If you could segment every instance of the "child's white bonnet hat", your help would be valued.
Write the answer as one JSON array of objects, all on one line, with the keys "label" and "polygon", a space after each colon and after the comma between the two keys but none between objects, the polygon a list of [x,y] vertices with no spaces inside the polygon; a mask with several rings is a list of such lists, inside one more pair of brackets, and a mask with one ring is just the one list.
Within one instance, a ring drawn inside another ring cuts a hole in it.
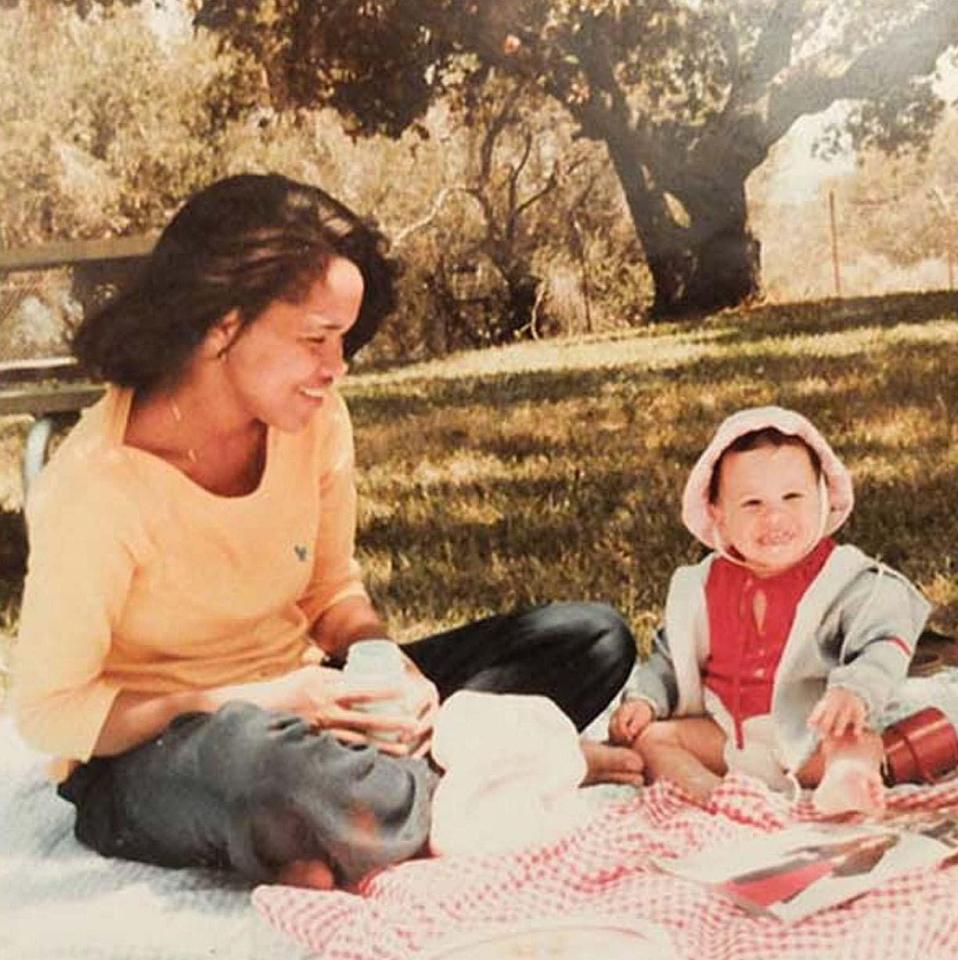
[{"label": "child's white bonnet hat", "polygon": [[817,453],[820,459],[828,497],[828,511],[822,535],[832,534],[845,522],[852,510],[854,497],[851,475],[815,426],[804,416],[794,411],[775,406],[742,409],[724,420],[691,471],[682,497],[682,518],[685,525],[695,537],[711,548],[720,550],[721,546],[709,508],[709,490],[714,470],[723,452],[741,436],[767,428],[774,428],[786,435],[798,437]]}]

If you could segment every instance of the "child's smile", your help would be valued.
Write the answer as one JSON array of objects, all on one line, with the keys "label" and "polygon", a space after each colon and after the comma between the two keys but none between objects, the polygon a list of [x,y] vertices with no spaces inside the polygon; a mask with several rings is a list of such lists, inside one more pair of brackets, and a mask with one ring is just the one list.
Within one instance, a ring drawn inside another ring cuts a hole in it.
[{"label": "child's smile", "polygon": [[726,547],[739,554],[746,564],[762,577],[782,572],[801,560],[820,539],[822,522],[821,496],[818,479],[807,451],[801,446],[800,445],[764,446],[741,452],[730,452],[722,459],[718,497],[712,508]]}]

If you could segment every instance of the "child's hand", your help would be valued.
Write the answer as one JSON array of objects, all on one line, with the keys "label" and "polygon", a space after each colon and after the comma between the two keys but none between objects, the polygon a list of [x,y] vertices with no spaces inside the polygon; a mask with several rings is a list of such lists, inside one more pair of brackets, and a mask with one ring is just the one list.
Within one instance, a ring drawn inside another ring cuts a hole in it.
[{"label": "child's hand", "polygon": [[855,737],[861,736],[864,731],[867,714],[867,707],[860,697],[849,690],[837,687],[828,690],[812,710],[807,722],[808,726],[816,731],[824,738],[838,738],[849,732]]},{"label": "child's hand", "polygon": [[609,729],[609,740],[614,744],[623,744],[630,745],[638,736],[654,719],[654,713],[650,704],[643,700],[634,700],[625,702],[616,708],[610,720]]}]

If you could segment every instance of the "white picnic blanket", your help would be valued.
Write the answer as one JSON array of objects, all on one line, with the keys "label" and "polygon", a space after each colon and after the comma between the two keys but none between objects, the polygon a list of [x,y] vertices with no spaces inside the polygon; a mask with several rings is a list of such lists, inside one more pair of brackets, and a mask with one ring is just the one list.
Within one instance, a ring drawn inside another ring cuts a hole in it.
[{"label": "white picnic blanket", "polygon": [[[44,772],[44,758],[31,751],[17,735],[9,718],[0,713],[0,960],[274,960],[305,960],[316,955],[291,941],[268,924],[252,906],[250,886],[225,873],[200,870],[169,870],[131,862],[105,859],[83,847],[73,836],[73,807],[59,798]],[[599,807],[633,795],[631,788],[607,785],[586,789],[590,804]],[[587,734],[598,740],[605,735],[609,710],[595,721]]]},{"label": "white picnic blanket", "polygon": [[0,958],[7,960],[234,960],[300,960],[310,954],[265,925],[250,904],[250,887],[223,873],[199,870],[168,870],[135,863],[105,859],[85,849],[72,837],[73,807],[58,797],[43,772],[43,759],[25,747],[14,732],[8,718],[0,717]]}]

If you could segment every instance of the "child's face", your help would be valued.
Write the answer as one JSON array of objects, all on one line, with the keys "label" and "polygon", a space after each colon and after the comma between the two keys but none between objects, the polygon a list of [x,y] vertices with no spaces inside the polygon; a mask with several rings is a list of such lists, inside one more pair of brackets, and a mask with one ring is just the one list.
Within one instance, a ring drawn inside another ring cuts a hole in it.
[{"label": "child's face", "polygon": [[802,559],[819,538],[821,521],[821,497],[818,480],[807,450],[798,444],[777,446],[764,446],[748,451],[728,453],[722,460],[717,501],[710,508],[725,544],[739,553],[747,566],[761,576],[769,576],[784,571]]}]

